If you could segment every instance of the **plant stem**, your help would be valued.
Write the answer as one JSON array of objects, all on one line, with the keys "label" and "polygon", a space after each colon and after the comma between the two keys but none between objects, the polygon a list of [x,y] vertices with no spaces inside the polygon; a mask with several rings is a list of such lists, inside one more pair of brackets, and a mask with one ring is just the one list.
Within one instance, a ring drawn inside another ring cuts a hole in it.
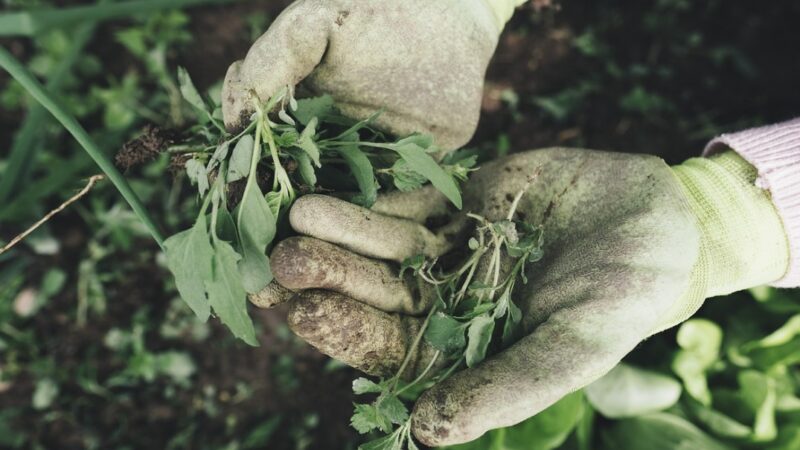
[{"label": "plant stem", "polygon": [[421,342],[428,325],[432,317],[438,309],[437,305],[434,304],[426,317],[406,355],[403,362],[395,375],[395,389],[400,378],[410,362],[412,356],[418,348]]},{"label": "plant stem", "polygon": [[121,174],[105,155],[99,149],[85,130],[72,115],[67,112],[44,88],[23,65],[18,62],[5,48],[0,47],[0,66],[5,70],[15,79],[66,128],[107,176],[143,223],[159,246],[163,247],[164,238],[138,197]]}]

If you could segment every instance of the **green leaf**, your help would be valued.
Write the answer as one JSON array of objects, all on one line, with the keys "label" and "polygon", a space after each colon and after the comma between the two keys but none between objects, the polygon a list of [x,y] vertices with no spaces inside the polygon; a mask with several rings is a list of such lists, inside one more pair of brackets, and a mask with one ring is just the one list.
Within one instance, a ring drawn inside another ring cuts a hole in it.
[{"label": "green leaf", "polygon": [[376,402],[376,406],[385,419],[395,424],[402,424],[409,419],[409,415],[408,410],[404,404],[399,400],[397,396],[388,394],[383,394]]},{"label": "green leaf", "polygon": [[39,410],[48,409],[55,400],[59,393],[59,387],[52,379],[46,378],[38,381],[32,397],[32,405],[34,409]]},{"label": "green leaf", "polygon": [[283,204],[283,195],[279,192],[271,191],[266,194],[265,199],[267,203],[270,210],[274,217],[278,217],[281,208]]},{"label": "green leaf", "polygon": [[775,380],[767,375],[754,370],[746,370],[738,373],[738,379],[740,386],[740,393],[742,398],[755,414],[752,439],[757,442],[767,442],[776,438],[778,432],[776,423],[775,412],[777,399],[776,392]]},{"label": "green leaf", "polygon": [[396,151],[406,162],[411,169],[428,179],[441,192],[458,208],[462,209],[462,201],[460,192],[458,186],[452,177],[446,173],[430,155],[425,152],[423,148],[418,145],[409,142],[404,144],[391,146],[392,150]]},{"label": "green leaf", "polygon": [[372,381],[362,377],[361,377],[354,380],[352,384],[352,389],[355,394],[360,395],[370,393],[378,393],[382,392],[383,388],[378,384]]},{"label": "green leaf", "polygon": [[378,429],[386,433],[390,431],[392,426],[391,422],[383,416],[376,406],[369,404],[356,404],[354,414],[351,419],[351,426],[357,431],[362,434],[366,434],[373,430]]},{"label": "green leaf", "polygon": [[394,184],[397,189],[403,192],[408,192],[420,188],[423,184],[427,182],[427,178],[423,176],[411,169],[406,161],[402,159],[398,159],[391,168],[391,172]]},{"label": "green leaf", "polygon": [[466,359],[466,363],[468,367],[473,367],[485,359],[488,346],[491,340],[495,325],[494,319],[488,315],[482,315],[472,319],[467,332],[468,338],[467,348],[465,353]]},{"label": "green leaf", "polygon": [[287,149],[287,151],[298,164],[298,170],[304,183],[312,187],[316,186],[317,182],[316,174],[310,158],[308,154],[300,150],[293,148]]},{"label": "green leaf", "polygon": [[399,277],[403,277],[407,270],[411,270],[414,275],[415,275],[421,270],[424,265],[425,261],[424,255],[416,255],[405,259],[401,264],[400,272],[399,273]]},{"label": "green leaf", "polygon": [[246,292],[236,265],[240,257],[229,244],[214,237],[212,243],[213,250],[212,275],[205,283],[210,303],[215,313],[234,335],[253,347],[258,345],[253,324],[247,312],[247,305]]},{"label": "green leaf", "polygon": [[204,286],[204,281],[210,279],[212,275],[212,265],[213,251],[210,241],[205,216],[201,215],[192,228],[172,236],[165,241],[165,250],[167,265],[175,278],[177,288],[182,298],[190,307],[201,321],[206,321],[210,313],[210,308]]},{"label": "green leaf", "polygon": [[494,430],[487,433],[479,439],[470,443],[454,446],[442,447],[441,450],[549,450],[559,448],[575,428],[586,412],[582,393],[580,391],[567,395],[549,408],[515,426]]},{"label": "green leaf", "polygon": [[276,219],[268,203],[255,182],[251,180],[237,209],[237,224],[242,252],[242,259],[239,265],[243,285],[248,293],[255,294],[262,290],[272,280],[272,276],[266,251],[267,246],[271,243],[274,238],[276,230]]},{"label": "green leaf", "polygon": [[253,136],[248,134],[242,137],[235,146],[230,159],[226,179],[227,184],[244,178],[249,174],[254,146],[254,140]]},{"label": "green leaf", "polygon": [[314,119],[324,120],[328,116],[334,112],[334,101],[332,97],[328,95],[318,97],[298,100],[297,103],[297,107],[293,114],[296,119],[303,125],[307,125]]},{"label": "green leaf", "polygon": [[752,432],[751,427],[746,426],[723,413],[701,404],[695,401],[689,401],[688,404],[694,421],[703,425],[713,433],[719,436],[726,438],[744,439],[750,436]]},{"label": "green leaf", "polygon": [[205,165],[194,159],[190,159],[185,163],[185,167],[187,175],[193,183],[197,185],[198,191],[201,198],[209,190],[209,183]]},{"label": "green leaf", "polygon": [[[223,161],[227,158],[231,141],[227,140],[218,145],[209,161],[207,165],[207,171],[209,171],[218,165],[222,161]],[[230,180],[227,181],[230,182]]]},{"label": "green leaf", "polygon": [[671,377],[654,372],[643,370],[626,364],[620,363],[606,375],[585,388],[586,397],[595,409],[608,418],[621,418],[637,416],[666,409],[676,404],[682,391],[681,384]]},{"label": "green leaf", "polygon": [[462,349],[466,344],[465,334],[464,331],[467,324],[463,324],[441,312],[439,312],[432,316],[424,335],[425,339],[435,348],[446,354],[451,354]]},{"label": "green leaf", "polygon": [[192,81],[188,73],[184,67],[178,67],[178,80],[181,94],[184,99],[195,108],[204,113],[211,114],[207,106]]},{"label": "green leaf", "polygon": [[319,123],[315,116],[307,125],[300,135],[298,140],[295,145],[303,150],[312,160],[317,167],[321,167],[320,158],[320,149],[314,141],[314,137],[316,133],[316,127]]},{"label": "green leaf", "polygon": [[731,450],[731,448],[712,438],[691,423],[680,417],[665,413],[653,413],[651,414],[620,421],[608,428],[604,435],[605,448],[617,450],[696,450]]},{"label": "green leaf", "polygon": [[338,153],[342,156],[352,173],[357,182],[361,195],[357,202],[363,206],[368,208],[372,206],[377,199],[377,183],[374,176],[373,166],[365,154],[359,149],[357,145],[342,146],[337,148]]},{"label": "green leaf", "polygon": [[672,364],[672,370],[681,378],[688,393],[705,405],[711,405],[711,395],[707,385],[706,372],[717,361],[722,340],[722,331],[719,326],[707,320],[701,319],[693,319],[684,323],[678,330],[677,341],[682,350],[677,353]]},{"label": "green leaf", "polygon": [[398,443],[398,439],[395,433],[369,442],[361,445],[357,448],[360,450],[403,450]]}]

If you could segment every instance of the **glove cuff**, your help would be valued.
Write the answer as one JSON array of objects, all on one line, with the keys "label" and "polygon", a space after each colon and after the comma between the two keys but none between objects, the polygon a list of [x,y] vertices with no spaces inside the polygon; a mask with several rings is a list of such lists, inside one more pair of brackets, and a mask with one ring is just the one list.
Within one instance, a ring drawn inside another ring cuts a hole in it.
[{"label": "glove cuff", "polygon": [[690,208],[696,217],[701,234],[699,258],[693,270],[690,286],[682,297],[666,315],[662,323],[653,333],[660,332],[686,320],[698,310],[706,298],[727,294],[740,290],[772,282],[784,276],[789,266],[789,242],[780,217],[767,191],[756,186],[757,170],[732,150],[705,158],[693,158],[678,166],[672,168]]},{"label": "glove cuff", "polygon": [[722,295],[778,280],[787,272],[789,265],[789,245],[787,236],[780,217],[767,191],[756,186],[757,170],[732,150],[705,158],[693,158],[681,165],[673,168],[701,228],[701,260],[696,268],[698,282],[705,284],[704,298]]}]

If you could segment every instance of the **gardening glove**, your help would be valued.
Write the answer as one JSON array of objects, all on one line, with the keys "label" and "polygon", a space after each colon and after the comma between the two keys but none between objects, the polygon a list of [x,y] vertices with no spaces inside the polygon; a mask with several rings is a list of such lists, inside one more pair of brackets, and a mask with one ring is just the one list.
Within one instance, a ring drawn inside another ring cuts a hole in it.
[{"label": "gardening glove", "polygon": [[228,70],[222,91],[224,123],[230,130],[241,128],[253,111],[253,100],[264,102],[284,88],[294,89],[299,82],[310,95],[330,94],[343,115],[359,120],[365,119],[382,110],[375,123],[378,128],[400,136],[420,132],[434,136],[440,149],[451,150],[463,146],[472,136],[477,125],[482,97],[483,82],[488,63],[496,47],[500,32],[516,6],[525,0],[406,0],[401,2],[390,0],[298,0],[288,7],[253,45],[244,60],[233,63]]},{"label": "gardening glove", "polygon": [[[730,151],[708,159],[693,159],[674,169],[652,156],[555,148],[514,155],[483,166],[464,187],[465,209],[495,221],[505,218],[515,194],[524,188],[531,173],[540,172],[520,200],[515,218],[544,227],[544,259],[527,267],[528,284],[518,283],[512,298],[523,311],[524,338],[504,351],[436,385],[420,397],[412,414],[414,436],[428,446],[452,445],[473,440],[489,430],[518,423],[605,374],[642,340],[690,317],[706,298],[780,279],[788,268],[789,249],[782,223],[766,192],[754,186],[756,172],[748,163]],[[297,334],[322,351],[370,374],[390,377],[398,369],[423,321],[418,315],[432,304],[429,295],[409,278],[398,278],[396,263],[419,253],[431,258],[463,248],[464,213],[455,213],[454,223],[434,232],[423,226],[427,218],[447,212],[445,199],[429,189],[410,193],[393,193],[382,197],[370,211],[334,198],[314,195],[300,198],[290,212],[291,225],[303,236],[278,243],[271,257],[276,279],[287,288],[300,292],[290,306],[289,325]],[[413,357],[407,377],[421,372],[434,352],[424,345]]]}]

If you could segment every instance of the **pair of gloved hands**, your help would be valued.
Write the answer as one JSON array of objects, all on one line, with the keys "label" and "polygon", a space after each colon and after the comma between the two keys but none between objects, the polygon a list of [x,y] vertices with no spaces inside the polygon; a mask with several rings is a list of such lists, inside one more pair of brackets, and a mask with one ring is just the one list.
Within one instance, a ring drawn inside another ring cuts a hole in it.
[{"label": "pair of gloved hands", "polygon": [[[397,275],[397,263],[413,255],[440,256],[463,241],[466,211],[477,213],[492,221],[504,218],[514,197],[536,170],[541,172],[520,201],[516,218],[545,226],[545,258],[529,268],[529,283],[518,288],[513,300],[522,308],[525,337],[502,353],[457,374],[424,394],[415,406],[413,432],[420,441],[433,447],[472,441],[490,429],[518,423],[605,374],[642,340],[691,316],[707,297],[779,279],[788,266],[788,247],[782,225],[766,193],[754,186],[755,170],[733,153],[672,168],[656,157],[559,148],[517,154],[485,165],[465,184],[463,212],[448,210],[446,199],[431,189],[383,195],[370,211],[331,197],[311,195],[299,199],[290,212],[290,223],[301,236],[276,245],[271,257],[276,282],[253,300],[257,305],[270,306],[293,294],[288,323],[297,334],[322,351],[372,375],[392,375],[398,368],[428,306],[417,288]],[[230,66],[223,90],[223,111],[227,127],[236,128],[249,111],[253,94],[263,101],[285,86],[332,95],[343,113],[360,120],[383,108],[379,127],[398,135],[421,132],[433,135],[441,147],[453,150],[470,140],[479,117],[484,75],[502,29],[519,0],[300,0],[290,6],[252,47],[245,60]],[[423,225],[430,216],[449,215],[450,225],[431,231]],[[408,372],[422,369],[433,351],[422,349]]]}]

